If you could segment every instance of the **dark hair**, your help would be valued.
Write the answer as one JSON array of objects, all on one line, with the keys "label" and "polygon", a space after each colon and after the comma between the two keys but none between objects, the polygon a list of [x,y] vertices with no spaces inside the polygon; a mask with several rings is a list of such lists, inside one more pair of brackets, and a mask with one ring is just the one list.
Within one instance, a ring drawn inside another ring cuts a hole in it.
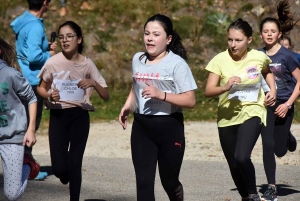
[{"label": "dark hair", "polygon": [[32,10],[37,11],[41,9],[45,0],[27,0],[29,6],[29,10]]},{"label": "dark hair", "polygon": [[252,28],[247,21],[242,20],[244,19],[239,18],[238,19],[230,24],[227,30],[227,32],[231,29],[241,30],[244,34],[244,35],[248,37],[248,38],[252,36],[252,32],[253,34]]},{"label": "dark hair", "polygon": [[186,60],[187,58],[187,53],[184,47],[181,42],[181,38],[178,33],[174,30],[173,29],[173,24],[170,18],[164,15],[160,14],[156,14],[148,19],[144,26],[144,30],[148,22],[156,21],[163,27],[165,32],[166,32],[167,36],[172,36],[172,39],[170,43],[167,47],[167,50],[170,50],[181,57]]},{"label": "dark hair", "polygon": [[272,22],[275,23],[278,28],[281,33],[282,31],[282,35],[286,35],[291,31],[298,21],[294,19],[294,15],[290,12],[289,7],[290,9],[289,1],[287,0],[281,0],[278,5],[277,7],[277,11],[278,19],[270,17],[265,18],[261,23],[260,26],[260,32],[262,32],[263,26],[264,24],[268,22]]},{"label": "dark hair", "polygon": [[14,68],[20,72],[21,72],[19,67],[16,63],[16,53],[14,48],[10,45],[2,38],[0,36],[0,59],[4,61],[7,65]]},{"label": "dark hair", "polygon": [[290,48],[292,48],[292,45],[291,38],[285,35],[281,35],[283,36],[279,39],[282,40],[287,40],[289,43]]},{"label": "dark hair", "polygon": [[72,21],[67,21],[65,22],[59,26],[58,31],[59,34],[60,29],[65,26],[67,26],[71,27],[71,28],[76,34],[78,38],[81,38],[81,42],[78,46],[78,52],[81,54],[83,50],[84,45],[83,47],[83,45],[84,41],[82,33],[82,30],[80,26],[74,22]]}]

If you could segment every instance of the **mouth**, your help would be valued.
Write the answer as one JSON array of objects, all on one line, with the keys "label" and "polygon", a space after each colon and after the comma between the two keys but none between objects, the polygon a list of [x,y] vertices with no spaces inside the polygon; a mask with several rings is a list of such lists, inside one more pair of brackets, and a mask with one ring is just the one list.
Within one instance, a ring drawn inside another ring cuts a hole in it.
[{"label": "mouth", "polygon": [[64,44],[63,47],[64,49],[68,49],[70,45],[66,44]]}]

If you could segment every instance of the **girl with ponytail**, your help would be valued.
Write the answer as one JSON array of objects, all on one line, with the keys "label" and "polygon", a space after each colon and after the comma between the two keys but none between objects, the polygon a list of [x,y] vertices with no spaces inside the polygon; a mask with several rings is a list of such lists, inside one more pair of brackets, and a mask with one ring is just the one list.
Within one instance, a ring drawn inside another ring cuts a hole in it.
[{"label": "girl with ponytail", "polygon": [[182,108],[193,108],[196,102],[194,91],[197,87],[190,69],[185,60],[187,56],[186,52],[181,42],[181,38],[173,29],[172,21],[166,15],[156,14],[148,19],[144,27],[144,41],[146,52],[140,52],[135,54],[132,61],[132,68],[133,86],[129,95],[119,115],[119,122],[125,130],[127,126],[127,121],[130,111],[134,111],[134,119],[132,127],[131,141],[132,157],[136,175],[137,193],[137,201],[154,201],[154,183],[157,162],[162,184],[171,201],[183,201],[183,187],[179,180],[179,176],[185,148],[184,126]]},{"label": "girl with ponytail", "polygon": [[298,20],[294,19],[293,15],[289,9],[290,6],[288,0],[281,0],[277,7],[278,19],[269,17],[265,18],[260,25],[260,35],[266,47],[259,49],[271,58],[272,61],[269,65],[274,75],[277,87],[276,105],[267,107],[267,124],[262,131],[263,155],[264,168],[269,186],[268,188],[262,197],[263,200],[272,201],[277,201],[276,178],[276,164],[275,155],[282,158],[287,152],[287,150],[294,151],[296,148],[297,143],[295,137],[290,133],[290,129],[294,115],[294,102],[299,95],[300,79],[300,65],[292,51],[280,45],[279,40],[282,36],[288,34],[296,24]]}]

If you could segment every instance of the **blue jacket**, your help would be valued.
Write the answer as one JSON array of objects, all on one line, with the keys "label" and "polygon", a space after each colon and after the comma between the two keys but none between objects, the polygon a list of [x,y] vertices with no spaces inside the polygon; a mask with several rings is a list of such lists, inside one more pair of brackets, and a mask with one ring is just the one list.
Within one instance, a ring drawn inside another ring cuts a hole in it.
[{"label": "blue jacket", "polygon": [[28,79],[29,83],[34,86],[38,84],[40,79],[37,76],[46,61],[50,56],[50,53],[47,51],[48,47],[48,43],[42,18],[38,18],[30,13],[29,11],[25,11],[22,15],[18,17],[10,24],[13,30],[16,35],[16,50],[19,57],[18,62],[22,70],[24,77]]}]

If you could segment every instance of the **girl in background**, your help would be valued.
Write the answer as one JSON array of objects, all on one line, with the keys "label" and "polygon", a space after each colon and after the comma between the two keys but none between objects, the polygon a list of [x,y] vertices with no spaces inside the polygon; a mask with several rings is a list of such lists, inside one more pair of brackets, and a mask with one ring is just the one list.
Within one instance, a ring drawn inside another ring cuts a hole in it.
[{"label": "girl in background", "polygon": [[[15,66],[14,62],[16,58],[15,50],[3,39],[0,36],[0,84],[1,88],[0,95],[0,125],[1,129],[0,134],[0,153],[2,161],[4,184],[4,194],[8,200],[16,200],[21,197],[25,190],[27,185],[28,178],[34,179],[39,172],[40,168],[39,164],[28,154],[24,154],[24,146],[32,147],[36,143],[35,132],[37,105],[37,100],[35,94],[26,78],[25,79],[19,71],[19,68]],[[28,107],[29,115],[29,123],[26,114],[25,107]]]},{"label": "girl in background", "polygon": [[131,143],[132,158],[136,175],[137,197],[137,201],[155,201],[154,184],[157,162],[162,184],[171,201],[183,201],[183,187],[179,180],[179,176],[185,148],[184,126],[182,108],[193,108],[195,104],[195,96],[194,91],[197,87],[190,69],[185,60],[187,58],[186,53],[179,36],[173,29],[172,21],[166,15],[156,14],[148,19],[144,26],[144,44],[147,52],[139,52],[134,55],[132,62],[133,87],[119,115],[119,122],[125,130],[127,126],[127,119],[130,111],[134,111],[134,121],[132,126]]},{"label": "girl in background", "polygon": [[[218,54],[210,61],[206,68],[210,72],[207,82],[205,93],[206,97],[212,97],[219,96],[218,113],[218,129],[221,146],[230,169],[231,175],[240,195],[242,200],[257,201],[261,200],[256,188],[256,182],[255,169],[251,159],[251,153],[261,132],[262,127],[266,124],[266,109],[264,105],[271,105],[275,104],[276,96],[275,82],[272,74],[267,65],[272,61],[266,55],[259,51],[247,48],[252,41],[252,27],[245,21],[239,18],[236,22],[231,23],[227,31],[228,39],[228,50]],[[270,87],[270,91],[265,95],[262,86],[262,74]]]},{"label": "girl in background", "polygon": [[81,183],[82,179],[82,172],[81,174],[83,156],[89,132],[90,122],[88,111],[94,111],[95,109],[91,104],[89,99],[94,88],[103,100],[109,100],[109,95],[106,83],[91,59],[82,55],[83,47],[83,38],[82,31],[79,25],[72,21],[68,21],[59,26],[58,32],[58,39],[63,50],[49,59],[43,67],[39,76],[41,79],[38,89],[38,93],[46,100],[45,105],[50,111],[49,134],[50,153],[52,165],[53,174],[60,179],[61,183],[65,184],[69,183],[70,201],[78,201],[80,196]]},{"label": "girl in background", "polygon": [[[283,34],[287,34],[293,27],[297,21],[293,19],[293,15],[290,13],[288,0],[282,0],[277,7],[278,19],[268,17],[263,20],[260,25],[260,35],[265,45],[266,46],[260,50],[269,56],[272,61],[269,65],[271,70],[274,74],[277,87],[276,105],[267,107],[267,124],[262,131],[263,156],[264,168],[269,186],[262,198],[267,201],[277,201],[276,178],[276,164],[275,155],[281,157],[285,155],[290,147],[295,147],[296,139],[290,134],[290,129],[294,115],[294,102],[299,95],[300,79],[300,65],[293,52],[280,45],[279,40]],[[290,141],[293,144],[289,145]]]}]

